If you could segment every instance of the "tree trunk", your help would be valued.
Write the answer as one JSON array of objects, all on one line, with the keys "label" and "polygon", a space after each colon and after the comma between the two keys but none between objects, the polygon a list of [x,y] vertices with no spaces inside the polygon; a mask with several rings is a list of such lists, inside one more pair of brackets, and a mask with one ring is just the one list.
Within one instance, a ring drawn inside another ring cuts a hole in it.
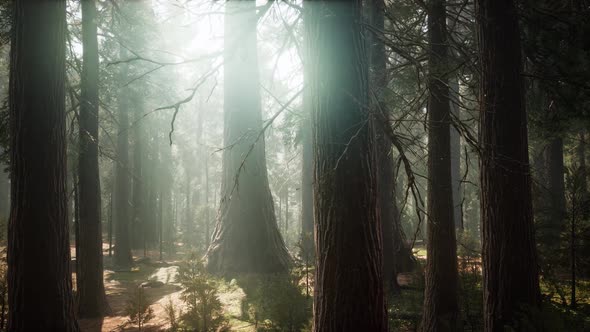
[{"label": "tree trunk", "polygon": [[[303,77],[304,83],[302,97],[303,118],[301,132],[302,160],[301,199],[301,230],[300,239],[301,243],[300,254],[305,261],[313,260],[315,252],[314,245],[314,227],[313,204],[313,152],[312,139],[311,116],[311,100],[312,92],[309,87],[309,83],[311,71],[310,59],[307,58],[309,54],[309,43],[304,43],[302,46],[304,50],[302,59],[303,65]],[[312,27],[309,6],[313,3],[309,2],[304,2],[302,16],[304,32],[308,36]]]},{"label": "tree trunk", "polygon": [[[288,239],[289,219],[289,185],[287,181],[284,185],[285,208],[285,226],[284,233],[285,241],[289,240]],[[287,169],[287,174],[289,174],[288,170]]]},{"label": "tree trunk", "polygon": [[453,188],[451,168],[451,148],[450,133],[451,113],[449,100],[448,75],[448,55],[446,17],[446,9],[444,0],[430,0],[428,11],[429,67],[428,88],[429,92],[428,109],[428,202],[427,225],[427,261],[425,271],[424,309],[422,323],[422,331],[455,331],[459,329],[458,281],[458,271],[453,198]]},{"label": "tree trunk", "polygon": [[194,239],[195,230],[194,227],[195,226],[193,218],[191,195],[192,189],[191,184],[192,180],[191,171],[191,165],[185,162],[185,197],[186,201],[185,206],[185,213],[182,230],[183,240],[183,244],[186,246],[192,246],[192,242]]},{"label": "tree trunk", "polygon": [[313,153],[312,140],[311,125],[309,117],[310,113],[309,102],[305,102],[309,97],[309,87],[304,87],[303,97],[305,106],[306,117],[302,124],[302,168],[301,191],[301,245],[302,255],[313,259],[314,251],[314,234],[313,199]]},{"label": "tree trunk", "polygon": [[[457,231],[462,231],[464,228],[463,220],[462,201],[463,200],[461,192],[462,185],[461,164],[461,135],[451,123],[450,130],[450,145],[451,167],[452,190],[453,210],[454,225]],[[450,80],[449,87],[450,98],[449,98],[451,118],[455,118],[458,119],[460,110],[458,103],[460,98],[458,79],[455,74]]]},{"label": "tree trunk", "polygon": [[83,63],[81,82],[81,97],[79,127],[80,132],[79,137],[80,143],[78,172],[79,178],[79,251],[76,258],[78,266],[77,280],[78,300],[78,315],[82,318],[99,317],[104,315],[108,307],[104,288],[103,275],[102,233],[101,222],[101,192],[100,188],[98,146],[99,106],[98,84],[99,80],[99,66],[95,0],[82,0],[81,5],[82,9]]},{"label": "tree trunk", "polygon": [[10,85],[9,97],[10,104],[12,200],[8,236],[8,331],[79,331],[74,310],[70,269],[70,254],[66,178],[65,66],[66,18],[66,0],[46,1],[23,0],[15,2],[11,52]]},{"label": "tree trunk", "polygon": [[396,199],[396,176],[392,153],[392,146],[390,138],[386,134],[384,126],[390,126],[390,112],[385,99],[385,95],[389,79],[387,75],[387,56],[381,33],[385,28],[385,21],[384,17],[385,5],[382,0],[373,0],[370,4],[370,18],[372,27],[378,32],[373,32],[371,46],[371,70],[372,74],[371,81],[373,86],[371,90],[376,103],[374,112],[378,112],[377,122],[375,125],[377,153],[378,189],[379,209],[382,229],[383,243],[383,268],[385,287],[388,292],[398,293],[399,287],[397,280],[397,273],[412,270],[414,265],[414,259],[411,250],[407,245],[402,227]]},{"label": "tree trunk", "polygon": [[[0,222],[7,222],[9,217],[10,205],[10,191],[9,176],[7,172],[5,172],[6,165],[0,163]],[[3,153],[2,148],[0,148],[0,155],[4,154]]]},{"label": "tree trunk", "polygon": [[[119,132],[117,138],[117,159],[115,189],[115,232],[115,257],[114,262],[117,267],[124,269],[130,268],[133,262],[131,251],[131,243],[129,224],[129,188],[130,184],[129,179],[129,139],[128,135],[129,123],[129,115],[128,88],[125,87],[120,90],[118,98],[118,116]],[[127,77],[127,67],[123,67],[121,75],[122,82]],[[121,58],[125,58],[125,52],[121,49]]]},{"label": "tree trunk", "polygon": [[[577,165],[580,173],[581,183],[581,190],[583,198],[587,198],[588,192],[587,172],[586,165],[586,138],[585,131],[581,131],[579,135],[579,143],[576,148],[576,153]],[[583,208],[584,216],[586,216],[586,210],[587,209]]]},{"label": "tree trunk", "polygon": [[398,244],[394,243],[394,225],[398,217],[394,193],[394,170],[391,141],[385,134],[384,126],[390,126],[390,117],[384,96],[387,88],[388,79],[387,74],[387,55],[381,34],[385,27],[384,15],[385,5],[383,0],[372,0],[369,5],[371,26],[378,32],[372,33],[370,54],[371,62],[371,81],[372,85],[371,92],[376,99],[374,103],[374,111],[382,115],[375,118],[376,144],[378,208],[380,216],[383,248],[383,277],[385,290],[392,293],[399,293],[399,286],[397,279],[395,248]]},{"label": "tree trunk", "polygon": [[317,268],[314,295],[314,331],[330,332],[367,331],[387,331],[387,319],[383,287],[381,229],[376,191],[376,157],[374,149],[374,135],[369,112],[365,107],[368,103],[368,72],[365,59],[365,48],[362,33],[361,0],[349,0],[336,2],[330,1],[310,2],[311,26],[307,34],[312,114],[315,177],[314,182],[316,257]]},{"label": "tree trunk", "polygon": [[158,204],[158,238],[159,256],[159,260],[163,262],[163,207],[163,197],[164,199],[163,190],[162,188],[159,195]]},{"label": "tree trunk", "polygon": [[480,92],[481,103],[480,120],[480,144],[482,151],[480,164],[483,261],[484,331],[502,331],[522,315],[522,311],[533,310],[540,305],[540,295],[532,212],[530,173],[528,155],[527,122],[524,100],[524,87],[522,75],[521,50],[517,11],[514,1],[478,0],[478,7],[480,52],[482,69]]},{"label": "tree trunk", "polygon": [[[76,277],[77,277],[79,269],[78,259],[79,255],[79,222],[80,218],[79,209],[79,197],[78,182],[75,178],[72,182],[73,182],[73,215],[74,237],[74,255],[75,259],[74,264],[74,270],[77,274]],[[73,286],[73,290],[77,288],[77,278],[76,282]],[[71,177],[76,177],[73,173]]]},{"label": "tree trunk", "polygon": [[570,228],[570,270],[571,278],[570,282],[571,288],[571,298],[570,307],[575,310],[577,305],[576,296],[576,219],[577,215],[576,197],[572,201],[572,206]]},{"label": "tree trunk", "polygon": [[209,247],[211,238],[210,231],[210,222],[209,191],[209,175],[208,154],[206,153],[204,157],[205,161],[204,167],[205,177],[205,233],[205,243],[207,248]]},{"label": "tree trunk", "polygon": [[108,233],[108,248],[109,246],[108,252],[108,256],[112,258],[113,240],[113,195],[112,190],[109,197],[110,202],[109,202]]},{"label": "tree trunk", "polygon": [[134,249],[143,248],[145,241],[145,234],[147,230],[146,223],[144,217],[144,200],[148,198],[145,195],[143,163],[143,121],[141,112],[141,108],[137,99],[139,98],[134,91],[130,95],[126,95],[125,98],[130,98],[133,102],[134,115],[132,128],[133,128],[133,152],[132,203],[132,217],[131,222],[132,236],[132,244]]},{"label": "tree trunk", "polygon": [[257,272],[262,273],[287,271],[290,259],[277,225],[273,201],[269,186],[265,155],[264,134],[260,132],[262,128],[262,122],[256,36],[257,17],[254,1],[227,1],[226,6],[225,19],[224,116],[224,139],[226,148],[223,153],[223,162],[222,195],[219,216],[212,242],[208,250],[208,269],[214,273],[229,274],[244,272]]},{"label": "tree trunk", "polygon": [[545,164],[546,176],[545,180],[547,184],[547,191],[549,202],[549,214],[547,222],[541,231],[542,236],[542,240],[548,249],[550,255],[560,248],[560,234],[563,229],[566,215],[565,204],[564,162],[563,149],[563,142],[562,138],[558,137],[551,140],[545,150]]}]

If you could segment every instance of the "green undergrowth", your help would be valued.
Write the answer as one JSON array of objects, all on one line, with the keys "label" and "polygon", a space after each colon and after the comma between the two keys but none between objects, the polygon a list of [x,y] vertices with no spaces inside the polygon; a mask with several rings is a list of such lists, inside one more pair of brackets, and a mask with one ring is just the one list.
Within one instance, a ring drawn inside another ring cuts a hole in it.
[{"label": "green undergrowth", "polygon": [[242,318],[254,324],[255,331],[270,331],[299,332],[307,330],[310,324],[312,299],[305,294],[306,290],[305,285],[301,286],[300,277],[298,273],[291,274],[253,275],[245,275],[237,278],[237,283],[244,291],[246,295],[241,305],[242,313]]}]

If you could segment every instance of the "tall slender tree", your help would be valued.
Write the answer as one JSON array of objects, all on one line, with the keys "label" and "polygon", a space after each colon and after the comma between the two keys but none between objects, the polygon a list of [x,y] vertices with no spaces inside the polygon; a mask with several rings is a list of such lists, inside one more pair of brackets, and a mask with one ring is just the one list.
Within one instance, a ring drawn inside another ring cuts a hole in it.
[{"label": "tall slender tree", "polygon": [[[453,215],[455,227],[457,231],[462,231],[464,228],[462,203],[463,199],[462,195],[461,156],[461,135],[454,125],[450,125],[450,147],[451,169],[452,187]],[[449,98],[451,118],[459,119],[460,108],[458,103],[460,102],[459,85],[457,76],[453,75],[449,82]]]},{"label": "tall slender tree", "polygon": [[66,0],[47,1],[23,0],[14,2],[13,30],[11,52],[9,99],[10,107],[12,200],[8,236],[8,331],[79,331],[74,311],[70,270],[70,254],[66,180],[65,66],[66,18]]},{"label": "tall slender tree", "polygon": [[[129,136],[128,132],[129,124],[129,103],[127,99],[128,87],[122,87],[118,96],[118,125],[117,146],[117,159],[115,173],[114,208],[115,206],[115,240],[114,261],[115,265],[121,268],[130,268],[133,262],[131,247],[129,215],[129,189],[130,185],[129,172]],[[127,68],[126,66],[121,69],[120,77],[122,82],[127,75]],[[125,57],[125,52],[121,47],[121,58]]]},{"label": "tall slender tree", "polygon": [[82,14],[83,65],[81,79],[81,99],[79,121],[79,164],[78,168],[79,184],[79,252],[77,252],[77,265],[78,313],[81,318],[102,316],[108,307],[104,290],[101,215],[101,195],[99,173],[98,138],[99,116],[99,96],[98,92],[99,74],[99,64],[96,17],[97,13],[95,0],[81,0]]},{"label": "tall slender tree", "polygon": [[379,202],[378,203],[382,229],[383,243],[383,268],[385,287],[388,292],[396,293],[400,290],[397,281],[397,273],[413,269],[414,259],[411,250],[407,245],[401,224],[400,216],[396,200],[396,181],[391,139],[388,135],[386,127],[391,125],[391,115],[387,103],[386,97],[389,79],[387,72],[387,55],[383,32],[385,28],[385,12],[386,8],[384,0],[373,0],[368,3],[370,22],[372,31],[371,38],[370,60],[371,64],[371,96],[375,118],[375,125],[377,161],[377,185]]},{"label": "tall slender tree", "polygon": [[358,0],[342,1],[322,1],[310,2],[312,24],[306,36],[311,77],[309,82],[312,93],[314,164],[314,205],[317,271],[314,293],[314,331],[330,332],[365,331],[387,331],[387,320],[383,290],[381,232],[376,193],[376,161],[373,143],[374,135],[368,109],[368,73],[362,29],[362,1]]},{"label": "tall slender tree", "polygon": [[304,89],[304,108],[307,114],[302,124],[302,143],[302,168],[301,191],[301,243],[303,254],[309,257],[314,256],[314,248],[313,237],[314,231],[313,220],[313,155],[312,138],[309,108],[307,100],[309,92],[305,86]]},{"label": "tall slender tree", "polygon": [[[0,220],[7,221],[9,216],[10,205],[9,200],[10,202],[10,188],[8,172],[5,171],[6,165],[0,162]],[[0,147],[0,156],[3,152]]]},{"label": "tall slender tree", "polygon": [[422,331],[457,331],[459,322],[458,287],[458,271],[455,226],[453,215],[453,189],[451,171],[450,125],[451,119],[448,82],[448,43],[445,0],[429,0],[428,5],[429,75],[428,80],[429,97],[428,102],[428,205],[427,228],[427,262],[425,276],[424,310],[422,324]]},{"label": "tall slender tree", "polygon": [[[303,119],[300,130],[301,134],[302,163],[301,180],[301,240],[302,257],[306,260],[312,260],[313,255],[315,254],[313,238],[314,231],[313,208],[313,151],[312,140],[311,117],[311,91],[309,87],[308,81],[310,77],[310,64],[307,58],[309,53],[307,49],[308,43],[303,43],[304,49],[302,60],[303,64],[303,74],[304,84],[302,98]],[[302,14],[303,24],[306,35],[311,27],[311,20],[308,2],[305,1]]]},{"label": "tall slender tree", "polygon": [[370,60],[371,64],[371,93],[374,100],[374,111],[380,115],[373,118],[379,123],[375,123],[377,174],[378,207],[381,223],[381,232],[383,240],[383,270],[384,286],[388,292],[399,292],[395,259],[394,227],[395,219],[398,215],[394,194],[394,171],[391,140],[386,136],[383,126],[389,126],[389,115],[386,110],[384,94],[385,95],[388,81],[387,72],[387,57],[382,32],[385,28],[384,19],[385,4],[383,0],[374,0],[369,3],[370,13],[370,23],[375,32],[371,36]]},{"label": "tall slender tree", "polygon": [[131,215],[132,243],[133,249],[144,248],[146,231],[147,231],[145,216],[144,212],[148,205],[146,204],[146,195],[145,180],[144,159],[144,127],[142,102],[141,104],[140,97],[136,91],[129,91],[130,95],[124,96],[131,101],[131,107],[133,111],[132,139],[133,143],[132,148],[132,210]]},{"label": "tall slender tree", "polygon": [[565,182],[564,151],[563,140],[560,133],[556,133],[544,149],[544,157],[546,176],[548,203],[548,219],[540,233],[544,235],[539,239],[551,253],[559,249],[561,231],[564,230],[566,214]]},{"label": "tall slender tree", "polygon": [[581,130],[578,137],[579,141],[576,147],[576,162],[582,183],[581,184],[581,190],[583,194],[583,197],[587,197],[588,191],[588,184],[586,162],[586,153],[587,145],[586,141],[587,137],[585,130]]},{"label": "tall slender tree", "polygon": [[258,17],[254,1],[238,1],[232,0],[226,2],[225,14],[224,85],[224,140],[226,148],[223,153],[223,171],[221,204],[217,223],[212,242],[208,250],[208,269],[216,273],[229,274],[244,272],[285,272],[290,264],[290,258],[278,228],[268,178],[265,151],[260,98],[256,32]]},{"label": "tall slender tree", "polygon": [[528,153],[527,122],[524,99],[524,87],[522,73],[520,33],[516,3],[512,0],[477,0],[481,70],[480,103],[480,143],[482,150],[480,164],[483,261],[484,331],[500,331],[513,324],[522,313],[537,308],[540,304],[540,295],[532,213],[531,186]]}]

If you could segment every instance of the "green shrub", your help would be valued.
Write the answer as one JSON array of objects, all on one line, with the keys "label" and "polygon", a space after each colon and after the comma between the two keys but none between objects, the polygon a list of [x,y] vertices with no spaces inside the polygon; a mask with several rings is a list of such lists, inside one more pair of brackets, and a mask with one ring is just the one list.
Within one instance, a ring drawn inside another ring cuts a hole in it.
[{"label": "green shrub", "polygon": [[150,320],[154,318],[153,310],[150,305],[144,291],[143,287],[137,286],[132,294],[130,298],[127,302],[126,310],[125,311],[129,318],[129,323],[136,325],[139,329],[140,332],[143,326]]},{"label": "green shrub", "polygon": [[206,332],[213,331],[217,331],[227,325],[227,320],[223,315],[222,306],[217,293],[217,283],[206,273],[205,266],[193,254],[189,260],[180,265],[178,272],[177,280],[183,287],[181,298],[186,305],[186,311],[180,315],[180,321],[182,326],[192,331]]},{"label": "green shrub", "polygon": [[178,331],[179,327],[179,324],[178,319],[181,314],[182,316],[182,311],[177,310],[171,298],[168,302],[164,307],[164,308],[169,325],[170,323],[170,327],[169,331],[172,332]]},{"label": "green shrub", "polygon": [[301,332],[308,323],[311,317],[311,299],[307,299],[298,285],[297,280],[288,275],[279,275],[270,275],[252,276],[241,279],[241,283],[247,295],[247,299],[249,306],[249,316],[255,323],[258,331],[270,331]]}]

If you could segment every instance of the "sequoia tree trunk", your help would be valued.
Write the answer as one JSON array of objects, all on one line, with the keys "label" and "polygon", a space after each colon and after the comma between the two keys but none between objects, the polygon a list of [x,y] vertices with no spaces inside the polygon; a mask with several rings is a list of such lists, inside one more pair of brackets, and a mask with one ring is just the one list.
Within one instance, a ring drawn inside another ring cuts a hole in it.
[{"label": "sequoia tree trunk", "polygon": [[82,11],[83,63],[81,79],[81,98],[79,122],[79,138],[80,142],[78,176],[79,174],[79,250],[76,259],[78,265],[77,278],[78,302],[78,315],[82,318],[103,316],[108,307],[104,290],[101,215],[101,195],[99,173],[98,147],[99,103],[98,87],[99,79],[99,66],[95,0],[81,0]]},{"label": "sequoia tree trunk", "polygon": [[218,220],[208,252],[208,269],[215,273],[228,275],[247,272],[260,273],[285,272],[290,264],[290,258],[278,228],[268,178],[265,155],[265,148],[260,99],[256,33],[257,17],[254,1],[232,1],[226,1],[225,15],[224,82],[224,139],[222,191]]},{"label": "sequoia tree trunk", "polygon": [[522,75],[521,50],[517,8],[513,0],[478,0],[480,60],[482,68],[480,92],[481,107],[480,114],[480,144],[482,151],[480,165],[483,262],[484,331],[502,331],[524,313],[529,313],[540,305],[540,294],[532,212],[530,173],[528,155],[527,120],[524,99],[524,87]]},{"label": "sequoia tree trunk", "polygon": [[70,269],[70,254],[66,180],[65,63],[66,23],[66,1],[21,0],[15,2],[11,54],[9,99],[10,107],[12,192],[11,213],[8,230],[8,331],[79,331],[74,310]]},{"label": "sequoia tree trunk", "polygon": [[374,135],[369,112],[366,107],[368,103],[368,73],[362,29],[362,1],[358,0],[342,1],[322,1],[310,2],[312,24],[307,34],[308,54],[311,75],[309,81],[311,93],[314,158],[314,203],[317,272],[314,291],[314,331],[330,332],[369,331],[387,331],[387,319],[383,287],[382,260],[382,239],[376,191],[376,157],[374,149]]},{"label": "sequoia tree trunk", "polygon": [[450,134],[451,113],[449,99],[448,76],[448,40],[446,22],[446,9],[444,0],[430,0],[428,11],[429,67],[428,87],[429,91],[428,108],[428,202],[427,225],[427,259],[425,275],[424,309],[422,323],[422,331],[455,331],[459,330],[458,273],[453,198],[453,186],[451,172],[451,157]]}]

